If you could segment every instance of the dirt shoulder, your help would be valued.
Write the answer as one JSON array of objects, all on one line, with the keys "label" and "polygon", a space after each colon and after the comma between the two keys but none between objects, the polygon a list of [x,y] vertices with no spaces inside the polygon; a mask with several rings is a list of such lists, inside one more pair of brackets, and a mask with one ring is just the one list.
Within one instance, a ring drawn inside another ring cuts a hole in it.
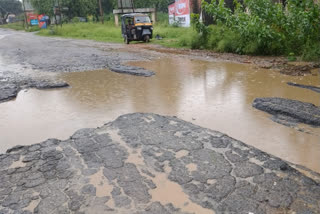
[{"label": "dirt shoulder", "polygon": [[147,50],[155,51],[163,53],[167,53],[181,55],[186,55],[207,58],[214,58],[215,60],[219,60],[235,62],[247,64],[251,64],[260,68],[267,69],[277,70],[283,74],[288,75],[297,76],[312,75],[315,68],[320,68],[320,62],[288,62],[288,59],[286,57],[278,56],[255,56],[241,55],[229,53],[218,53],[206,50],[198,50],[184,49],[168,48],[158,45],[144,45],[136,44]]}]

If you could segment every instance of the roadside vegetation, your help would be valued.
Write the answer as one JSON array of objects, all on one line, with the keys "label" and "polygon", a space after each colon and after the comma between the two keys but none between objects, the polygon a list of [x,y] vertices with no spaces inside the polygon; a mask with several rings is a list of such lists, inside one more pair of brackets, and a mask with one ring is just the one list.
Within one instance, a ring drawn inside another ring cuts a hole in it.
[{"label": "roadside vegetation", "polygon": [[24,22],[14,22],[16,23],[12,23],[1,25],[0,26],[2,28],[4,28],[16,30],[25,30],[23,23]]},{"label": "roadside vegetation", "polygon": [[58,36],[66,38],[87,39],[98,41],[113,42],[122,42],[121,33],[121,29],[117,27],[111,22],[106,22],[103,24],[99,23],[90,22],[86,23],[77,23],[63,24],[61,28],[60,25],[56,26],[52,26],[51,28],[47,29],[43,29],[37,33],[38,35],[47,36]]},{"label": "roadside vegetation", "polygon": [[27,32],[33,32],[38,31],[41,29],[37,26],[31,26],[27,29],[26,30],[23,22],[14,22],[16,23],[11,23],[3,25],[0,25],[0,28],[3,28],[17,30],[25,30]]},{"label": "roadside vegetation", "polygon": [[[107,17],[106,16],[106,20],[103,24],[91,21],[86,23],[79,22],[74,20],[73,23],[63,24],[62,27],[60,25],[52,27],[48,29],[43,29],[37,33],[38,35],[47,36],[57,36],[66,38],[87,39],[98,41],[111,42],[123,42],[123,39],[121,35],[121,28],[115,26],[113,18]],[[191,48],[191,42],[194,37],[198,33],[192,28],[182,28],[175,26],[170,26],[167,22],[167,14],[163,13],[158,13],[158,20],[155,25],[154,30],[154,36],[159,35],[162,39],[153,39],[151,43],[160,44],[167,47],[184,48]]]},{"label": "roadside vegetation", "polygon": [[301,56],[305,60],[320,60],[320,7],[311,0],[291,0],[287,1],[286,9],[282,4],[273,3],[269,0],[244,0],[244,5],[236,2],[234,11],[226,7],[223,0],[210,3],[203,1],[203,9],[213,19],[214,25],[206,26],[198,21],[198,15],[193,15],[194,25],[198,33],[192,41],[191,47],[199,49],[209,49],[220,52],[230,52],[239,54],[258,55],[286,55],[291,57],[296,56]]}]

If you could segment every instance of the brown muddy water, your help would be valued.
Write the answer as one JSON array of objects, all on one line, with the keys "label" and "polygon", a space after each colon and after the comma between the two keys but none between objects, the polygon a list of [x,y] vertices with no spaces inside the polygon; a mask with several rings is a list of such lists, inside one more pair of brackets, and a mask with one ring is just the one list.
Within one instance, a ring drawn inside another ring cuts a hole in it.
[{"label": "brown muddy water", "polygon": [[42,91],[33,89],[20,92],[16,100],[0,104],[0,120],[1,152],[18,144],[31,144],[43,141],[48,138],[66,139],[78,129],[101,126],[123,114],[137,112],[149,112],[167,115],[173,115],[201,126],[222,132],[253,146],[291,162],[303,165],[320,173],[320,128],[299,125],[312,134],[308,134],[276,123],[270,120],[270,115],[252,108],[252,101],[258,97],[281,97],[313,103],[320,106],[320,94],[313,91],[286,85],[288,81],[303,84],[320,86],[320,75],[300,77],[285,76],[275,71],[254,68],[248,65],[224,62],[211,62],[175,57],[140,63],[138,62],[130,63],[155,71],[157,75],[148,78],[119,74],[108,71],[96,71],[58,74],[57,77],[69,83],[72,87],[67,89],[51,90]]}]

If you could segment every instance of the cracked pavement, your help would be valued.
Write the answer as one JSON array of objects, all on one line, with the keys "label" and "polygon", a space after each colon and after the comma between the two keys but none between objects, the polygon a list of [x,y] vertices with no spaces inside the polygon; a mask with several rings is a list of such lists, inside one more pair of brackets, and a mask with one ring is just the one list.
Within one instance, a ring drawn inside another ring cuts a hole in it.
[{"label": "cracked pavement", "polygon": [[274,120],[277,121],[281,120],[286,121],[288,124],[303,123],[319,127],[320,125],[320,107],[313,104],[300,101],[283,98],[273,97],[268,98],[256,98],[253,102],[253,107],[262,111],[264,111],[272,115]]},{"label": "cracked pavement", "polygon": [[126,74],[148,77],[155,75],[155,73],[142,68],[124,65],[126,62],[151,58],[150,56],[144,56],[143,54],[131,53],[123,51],[118,51],[124,46],[119,44],[109,44],[90,41],[67,39],[62,39],[36,36],[32,33],[20,32],[4,29],[0,29],[0,98],[0,102],[8,101],[15,98],[20,90],[29,88],[46,89],[68,87],[68,84],[54,77],[52,73],[65,72],[88,71],[93,70],[110,69],[110,71]]},{"label": "cracked pavement", "polygon": [[296,169],[300,167],[294,165],[247,145],[224,134],[197,126],[174,117],[169,117],[152,114],[135,113],[121,116],[116,120],[96,129],[83,129],[76,132],[70,139],[63,141],[52,139],[29,146],[16,146],[0,156],[0,213],[28,214],[33,213],[148,213],[240,213],[320,213],[320,175],[305,168],[311,176],[307,177]]}]

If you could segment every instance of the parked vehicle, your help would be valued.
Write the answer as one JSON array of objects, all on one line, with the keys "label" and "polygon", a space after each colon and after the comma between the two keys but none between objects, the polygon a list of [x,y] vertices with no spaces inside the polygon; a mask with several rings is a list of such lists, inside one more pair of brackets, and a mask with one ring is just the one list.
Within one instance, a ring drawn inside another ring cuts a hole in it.
[{"label": "parked vehicle", "polygon": [[126,44],[129,44],[131,40],[132,41],[140,41],[149,42],[151,38],[152,40],[153,34],[153,27],[152,22],[149,17],[148,15],[139,13],[132,13],[130,14],[126,14],[121,16],[121,21],[122,35]]}]

